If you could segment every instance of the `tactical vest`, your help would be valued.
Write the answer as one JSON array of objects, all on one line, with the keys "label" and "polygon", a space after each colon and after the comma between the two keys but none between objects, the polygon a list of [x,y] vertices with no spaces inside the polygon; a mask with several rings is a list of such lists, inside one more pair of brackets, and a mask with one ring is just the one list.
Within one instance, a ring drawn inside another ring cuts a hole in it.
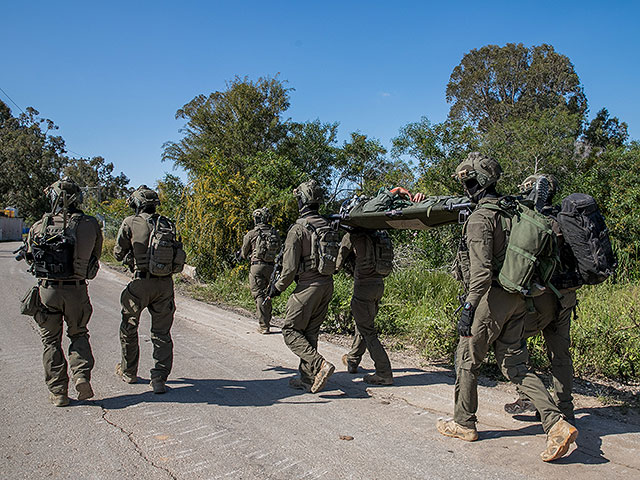
[{"label": "tactical vest", "polygon": [[280,237],[277,231],[272,227],[266,225],[262,227],[256,227],[257,235],[254,250],[255,248],[255,256],[258,260],[269,263],[273,263],[279,252],[281,245]]},{"label": "tactical vest", "polygon": [[310,255],[302,258],[300,264],[299,273],[315,270],[322,275],[333,275],[336,269],[336,265],[340,242],[340,235],[336,228],[330,224],[324,225],[319,227],[315,227],[305,218],[297,219],[296,223],[301,225],[311,233],[311,250]]},{"label": "tactical vest", "polygon": [[181,240],[177,237],[174,223],[166,217],[159,215],[153,215],[148,218],[150,229],[148,248],[148,272],[157,276],[168,276],[182,271],[186,260],[186,253],[184,252]]},{"label": "tactical vest", "polygon": [[373,271],[377,274],[383,277],[387,276],[392,272],[393,268],[394,253],[391,239],[386,231],[379,230],[367,236],[367,261],[371,263]]},{"label": "tactical vest", "polygon": [[77,240],[77,225],[83,213],[75,213],[69,216],[68,222],[65,229],[64,222],[60,215],[45,214],[42,219],[38,231],[34,232],[31,241],[31,249],[33,256],[32,272],[37,278],[58,279],[67,279],[74,276],[74,266],[75,248]]}]

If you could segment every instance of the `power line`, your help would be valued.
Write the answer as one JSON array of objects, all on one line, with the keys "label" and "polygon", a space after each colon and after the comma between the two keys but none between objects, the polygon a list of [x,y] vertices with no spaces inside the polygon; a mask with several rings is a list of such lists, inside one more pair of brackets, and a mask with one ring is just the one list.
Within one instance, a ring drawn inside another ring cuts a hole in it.
[{"label": "power line", "polygon": [[24,110],[10,97],[0,86],[0,91],[19,109],[23,114],[25,113]]}]

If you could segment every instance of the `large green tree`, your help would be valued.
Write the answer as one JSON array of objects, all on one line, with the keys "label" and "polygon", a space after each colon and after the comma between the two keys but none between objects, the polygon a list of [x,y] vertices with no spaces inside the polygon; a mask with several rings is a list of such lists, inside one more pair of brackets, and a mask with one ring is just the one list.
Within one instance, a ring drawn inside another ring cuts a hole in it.
[{"label": "large green tree", "polygon": [[50,207],[48,200],[44,194],[44,189],[59,178],[59,174],[67,161],[64,155],[65,145],[62,137],[49,134],[58,128],[51,120],[40,118],[38,111],[30,107],[18,117],[13,116],[7,105],[0,100],[0,201],[6,206],[17,207],[20,215],[31,221],[41,216]]},{"label": "large green tree", "polygon": [[92,198],[98,203],[109,200],[128,196],[130,192],[129,184],[129,180],[123,172],[116,176],[113,175],[114,167],[113,163],[109,162],[107,163],[103,157],[97,156],[90,159],[78,158],[71,158],[63,169],[64,175],[68,176],[78,183],[85,191],[85,202]]}]

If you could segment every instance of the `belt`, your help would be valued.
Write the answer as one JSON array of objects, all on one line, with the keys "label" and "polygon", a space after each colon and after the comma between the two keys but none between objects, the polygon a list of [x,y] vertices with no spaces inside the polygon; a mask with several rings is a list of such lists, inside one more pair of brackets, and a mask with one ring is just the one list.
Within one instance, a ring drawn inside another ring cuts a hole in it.
[{"label": "belt", "polygon": [[251,264],[252,265],[264,265],[273,266],[276,264],[273,262],[255,261],[252,261]]},{"label": "belt", "polygon": [[74,286],[86,285],[86,280],[61,280],[41,279],[39,282],[40,285],[45,287],[54,286],[69,286],[73,285]]},{"label": "belt", "polygon": [[161,278],[165,278],[162,276],[155,275],[148,273],[150,272],[135,272],[134,274],[134,278],[139,279],[144,279]]}]

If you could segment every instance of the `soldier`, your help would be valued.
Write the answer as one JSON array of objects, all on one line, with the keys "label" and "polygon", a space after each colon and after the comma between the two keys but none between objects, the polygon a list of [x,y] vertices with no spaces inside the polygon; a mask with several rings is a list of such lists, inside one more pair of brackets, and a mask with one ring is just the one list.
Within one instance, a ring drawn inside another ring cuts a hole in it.
[{"label": "soldier", "polygon": [[[129,206],[135,210],[135,214],[124,219],[119,231],[114,249],[114,257],[129,266],[135,277],[121,294],[122,318],[119,335],[122,353],[121,362],[116,365],[116,373],[127,383],[136,383],[139,358],[138,329],[140,316],[144,309],[148,308],[151,318],[151,336],[155,364],[150,373],[151,378],[150,385],[154,393],[159,394],[165,393],[166,389],[165,383],[172,369],[173,357],[173,344],[170,332],[174,318],[175,306],[172,274],[181,271],[184,264],[184,253],[179,242],[175,239],[175,228],[170,220],[156,213],[156,207],[159,203],[159,198],[156,192],[150,189],[145,185],[141,185],[128,199]],[[164,240],[157,243],[153,240],[159,235],[165,235]]]},{"label": "soldier", "polygon": [[265,301],[268,293],[269,283],[274,267],[274,261],[281,246],[281,240],[278,231],[270,225],[271,215],[268,207],[254,210],[253,215],[255,227],[244,236],[241,252],[241,257],[250,260],[249,285],[257,307],[257,314],[259,323],[258,332],[262,334],[269,334],[272,315],[272,305],[270,301]]},{"label": "soldier", "polygon": [[293,192],[298,202],[299,218],[289,231],[285,241],[281,276],[275,284],[270,286],[269,299],[278,296],[295,280],[296,288],[289,298],[286,307],[286,315],[282,331],[285,343],[300,358],[299,371],[301,376],[291,379],[289,383],[291,387],[315,393],[323,389],[335,369],[334,365],[324,359],[317,351],[318,336],[321,325],[326,317],[333,290],[333,275],[339,244],[339,236],[337,230],[332,227],[327,220],[318,213],[319,206],[323,199],[323,191],[316,181],[312,180],[299,185]]},{"label": "soldier", "polygon": [[63,319],[67,326],[67,335],[70,339],[69,352],[69,361],[78,400],[86,400],[94,396],[90,380],[94,363],[87,326],[93,310],[89,298],[86,280],[95,278],[102,250],[103,237],[99,224],[95,218],[82,212],[79,208],[83,198],[80,188],[73,180],[66,178],[52,184],[45,192],[50,195],[53,210],[32,226],[28,236],[26,257],[32,265],[32,271],[39,279],[39,294],[42,305],[34,318],[39,328],[44,348],[43,361],[46,382],[50,392],[49,398],[52,404],[59,407],[69,405],[67,364],[62,347]]},{"label": "soldier", "polygon": [[342,360],[349,373],[357,373],[359,364],[365,351],[368,350],[375,366],[375,374],[365,375],[363,379],[366,383],[377,385],[393,385],[393,374],[388,356],[378,337],[374,322],[384,290],[384,278],[392,271],[393,253],[390,237],[383,231],[370,231],[360,230],[347,233],[342,237],[337,263],[337,269],[344,268],[354,276],[354,288],[351,304],[351,310],[355,323],[355,334],[350,352],[342,356]]},{"label": "soldier", "polygon": [[[551,366],[554,390],[554,399],[562,413],[569,422],[575,425],[574,405],[572,399],[573,369],[570,351],[570,334],[571,316],[577,304],[576,290],[581,284],[577,270],[576,261],[570,247],[565,243],[556,218],[559,209],[551,204],[558,187],[558,182],[554,176],[545,174],[537,174],[527,177],[520,186],[520,193],[535,203],[541,212],[551,218],[558,242],[561,262],[550,281],[559,290],[560,298],[553,291],[549,290],[533,299],[535,313],[527,312],[523,340],[542,332]],[[514,415],[536,410],[532,402],[520,393],[518,400],[512,403],[505,404],[504,408],[507,413]]]},{"label": "soldier", "polygon": [[547,433],[547,447],[541,454],[542,461],[553,461],[563,456],[577,437],[578,430],[567,422],[540,380],[528,367],[528,352],[522,340],[526,310],[525,299],[520,293],[509,293],[498,283],[498,273],[504,259],[512,220],[499,209],[499,199],[495,186],[501,174],[501,166],[494,160],[473,151],[456,169],[456,176],[463,186],[465,193],[478,205],[463,226],[462,239],[456,259],[456,275],[463,281],[467,294],[458,325],[460,337],[456,355],[456,373],[454,418],[449,420],[439,419],[436,427],[441,434],[469,441],[478,440],[476,425],[478,370],[490,347],[494,347],[496,359],[504,375],[519,388],[532,402],[541,414],[543,430]]}]

